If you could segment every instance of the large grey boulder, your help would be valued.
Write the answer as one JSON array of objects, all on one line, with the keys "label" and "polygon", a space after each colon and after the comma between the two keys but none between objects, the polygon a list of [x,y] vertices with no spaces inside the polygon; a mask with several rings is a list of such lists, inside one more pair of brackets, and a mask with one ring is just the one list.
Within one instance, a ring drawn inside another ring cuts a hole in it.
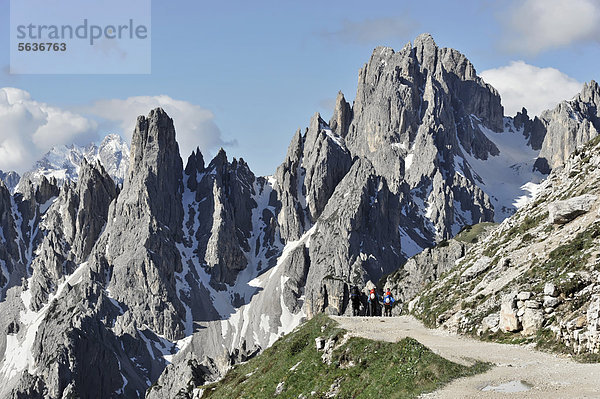
[{"label": "large grey boulder", "polygon": [[548,205],[549,219],[553,224],[564,224],[569,222],[579,216],[588,212],[596,201],[597,197],[596,195],[586,194],[576,197],[570,198],[566,200],[558,201],[552,203]]},{"label": "large grey boulder", "polygon": [[467,269],[461,274],[460,281],[462,283],[470,281],[479,276],[490,268],[491,258],[483,256],[475,262],[472,266]]}]

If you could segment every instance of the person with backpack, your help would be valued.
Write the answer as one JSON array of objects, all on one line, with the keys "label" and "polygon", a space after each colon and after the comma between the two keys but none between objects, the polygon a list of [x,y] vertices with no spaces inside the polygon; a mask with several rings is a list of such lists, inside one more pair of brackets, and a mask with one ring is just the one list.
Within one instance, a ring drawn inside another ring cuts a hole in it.
[{"label": "person with backpack", "polygon": [[352,304],[353,316],[359,316],[360,308],[360,292],[357,286],[355,285],[351,287],[350,296],[351,302]]},{"label": "person with backpack", "polygon": [[388,316],[391,317],[392,315],[392,308],[395,301],[389,289],[386,289],[386,291],[383,297],[384,315],[384,316]]},{"label": "person with backpack", "polygon": [[375,288],[372,288],[369,293],[368,296],[368,315],[372,317],[377,315],[377,311],[378,297]]}]

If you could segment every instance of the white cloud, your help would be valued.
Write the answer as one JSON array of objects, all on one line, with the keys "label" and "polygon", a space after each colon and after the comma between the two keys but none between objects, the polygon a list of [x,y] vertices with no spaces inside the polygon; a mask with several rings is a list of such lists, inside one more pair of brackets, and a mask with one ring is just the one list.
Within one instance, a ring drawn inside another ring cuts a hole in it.
[{"label": "white cloud", "polygon": [[583,84],[554,68],[542,68],[530,65],[522,61],[513,61],[507,66],[483,71],[480,75],[485,81],[495,87],[500,94],[506,115],[514,116],[523,107],[527,108],[529,116],[538,115],[543,111],[552,108],[561,101],[571,99],[582,89]]},{"label": "white cloud", "polygon": [[167,96],[149,96],[131,97],[124,100],[119,99],[101,100],[88,107],[68,110],[33,100],[28,92],[14,88],[0,88],[0,170],[14,170],[20,173],[30,169],[36,161],[54,146],[75,144],[84,145],[99,141],[105,134],[119,132],[129,142],[135,126],[137,116],[148,114],[151,109],[161,107],[173,118],[180,150],[184,162],[193,149],[199,147],[205,154],[219,147],[235,144],[235,142],[225,142],[211,112],[199,106]]},{"label": "white cloud", "polygon": [[600,40],[600,2],[596,0],[527,0],[522,2],[508,14],[505,20],[506,38],[505,46],[510,50],[526,54],[535,55],[546,50],[567,46],[573,43],[580,42],[596,41]]},{"label": "white cloud", "polygon": [[226,142],[222,139],[220,130],[214,121],[214,116],[211,111],[185,101],[176,100],[166,95],[158,96],[140,96],[123,99],[114,99],[98,101],[84,110],[89,113],[114,122],[127,140],[130,140],[135,126],[137,115],[147,115],[150,110],[157,107],[162,107],[173,120],[175,128],[181,156],[185,162],[190,153],[198,146],[205,153],[221,146],[233,145],[231,142]]},{"label": "white cloud", "polygon": [[43,103],[32,100],[30,95],[25,91],[14,88],[0,88],[0,169],[5,171],[12,170],[19,172],[26,170],[53,145],[72,144],[86,144],[97,139],[97,123],[80,115]]},{"label": "white cloud", "polygon": [[407,15],[402,16],[365,19],[361,21],[355,21],[343,20],[340,28],[333,31],[327,31],[321,32],[321,36],[331,39],[338,40],[345,43],[374,44],[382,45],[381,41],[388,39],[398,38],[402,39],[412,34],[417,25],[415,21]]}]

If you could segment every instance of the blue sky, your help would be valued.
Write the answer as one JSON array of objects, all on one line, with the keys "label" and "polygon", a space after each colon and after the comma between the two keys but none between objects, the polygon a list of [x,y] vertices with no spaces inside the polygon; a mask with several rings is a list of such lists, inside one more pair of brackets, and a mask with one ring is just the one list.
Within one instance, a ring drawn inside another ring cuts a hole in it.
[{"label": "blue sky", "polygon": [[[7,108],[22,100],[29,107],[41,107],[47,114],[74,116],[79,124],[63,127],[64,117],[44,130],[45,138],[29,125],[12,119],[4,121],[0,98],[0,124],[6,122],[0,136],[0,169],[24,170],[52,144],[82,143],[116,131],[129,139],[136,115],[156,105],[175,108],[172,113],[182,144],[182,158],[186,158],[191,147],[197,143],[209,158],[222,144],[230,156],[243,157],[257,174],[270,174],[282,160],[295,129],[305,127],[316,110],[329,120],[333,100],[340,89],[350,101],[355,95],[358,69],[367,62],[374,47],[384,45],[399,49],[421,32],[430,32],[439,46],[456,48],[467,56],[486,80],[490,80],[508,98],[502,100],[507,110],[516,108],[515,101],[522,101],[529,109],[538,110],[574,95],[583,82],[598,78],[600,27],[600,5],[597,0],[455,1],[381,1],[368,4],[363,1],[292,2],[284,1],[239,1],[217,2],[173,0],[152,2],[152,73],[148,75],[9,75],[9,0],[0,0],[0,87],[13,87],[23,91],[9,96]],[[29,141],[15,142],[14,135],[34,137]]]}]

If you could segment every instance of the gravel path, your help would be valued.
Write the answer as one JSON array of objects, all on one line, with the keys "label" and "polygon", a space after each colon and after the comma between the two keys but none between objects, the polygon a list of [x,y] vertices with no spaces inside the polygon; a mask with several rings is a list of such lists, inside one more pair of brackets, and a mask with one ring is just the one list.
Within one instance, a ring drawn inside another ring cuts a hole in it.
[{"label": "gravel path", "polygon": [[376,340],[395,342],[405,337],[412,337],[443,357],[462,364],[471,364],[476,360],[489,362],[495,365],[491,370],[483,374],[456,380],[439,390],[423,396],[423,398],[600,398],[600,364],[581,364],[561,356],[540,352],[528,347],[484,342],[461,336],[451,334],[442,330],[434,330],[425,328],[422,323],[409,315],[391,318],[341,317],[333,317],[341,326],[353,335]]}]

